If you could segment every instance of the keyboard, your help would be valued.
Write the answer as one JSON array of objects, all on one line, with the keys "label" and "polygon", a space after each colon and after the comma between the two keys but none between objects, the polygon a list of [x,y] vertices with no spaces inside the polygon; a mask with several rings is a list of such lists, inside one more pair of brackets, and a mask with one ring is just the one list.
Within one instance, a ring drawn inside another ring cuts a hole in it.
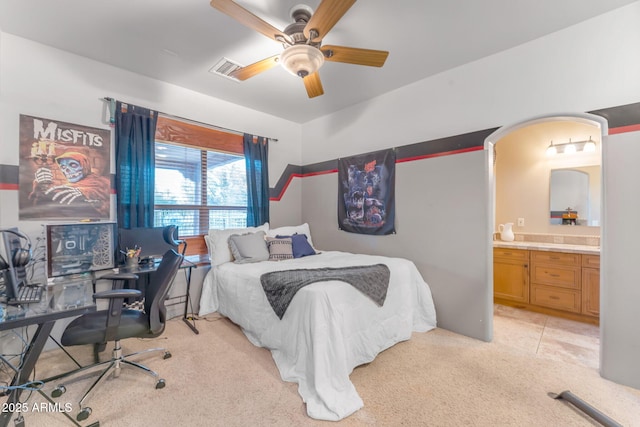
[{"label": "keyboard", "polygon": [[23,304],[36,302],[40,302],[42,297],[43,287],[38,285],[29,285],[25,286],[20,286],[18,289],[18,294],[15,299],[10,302],[14,303],[19,303]]}]

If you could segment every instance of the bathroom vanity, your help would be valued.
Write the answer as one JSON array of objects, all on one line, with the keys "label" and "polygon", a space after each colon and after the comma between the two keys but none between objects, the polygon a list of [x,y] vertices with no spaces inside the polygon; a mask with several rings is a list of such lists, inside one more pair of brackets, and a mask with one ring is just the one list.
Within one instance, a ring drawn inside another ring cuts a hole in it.
[{"label": "bathroom vanity", "polygon": [[511,242],[495,241],[493,250],[494,302],[538,312],[590,323],[598,324],[599,320],[600,255],[598,246],[558,244],[533,242]]}]

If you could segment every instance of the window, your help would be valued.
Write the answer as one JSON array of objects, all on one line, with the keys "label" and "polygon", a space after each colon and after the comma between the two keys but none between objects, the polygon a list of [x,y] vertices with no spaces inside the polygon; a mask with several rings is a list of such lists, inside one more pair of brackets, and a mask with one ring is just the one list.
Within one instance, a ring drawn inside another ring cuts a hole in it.
[{"label": "window", "polygon": [[[173,140],[188,140],[188,145],[172,141],[166,142],[166,138],[159,139],[163,131],[162,123],[159,119],[155,148],[155,204],[154,223],[156,227],[174,224],[178,226],[180,236],[192,236],[204,234],[211,228],[242,228],[246,227],[247,193],[245,163],[244,156],[240,153],[215,150],[216,142],[206,135],[211,132],[226,135],[235,140],[239,136],[201,127],[197,130],[202,133],[196,135],[192,134],[194,125],[180,122],[182,126],[191,127],[185,133],[177,134],[175,124],[172,125]],[[194,141],[194,136],[200,140]]]}]

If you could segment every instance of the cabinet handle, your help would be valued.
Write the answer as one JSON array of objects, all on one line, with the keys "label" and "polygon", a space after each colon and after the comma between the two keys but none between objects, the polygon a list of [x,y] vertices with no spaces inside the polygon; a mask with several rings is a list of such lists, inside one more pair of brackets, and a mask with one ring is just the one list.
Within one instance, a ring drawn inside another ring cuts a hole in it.
[{"label": "cabinet handle", "polygon": [[558,274],[549,274],[550,276],[556,278],[561,276]]},{"label": "cabinet handle", "polygon": [[555,300],[559,300],[560,298],[556,296],[549,296],[549,299]]},{"label": "cabinet handle", "polygon": [[560,258],[561,257],[554,256],[550,256],[549,259],[554,260],[559,260]]}]

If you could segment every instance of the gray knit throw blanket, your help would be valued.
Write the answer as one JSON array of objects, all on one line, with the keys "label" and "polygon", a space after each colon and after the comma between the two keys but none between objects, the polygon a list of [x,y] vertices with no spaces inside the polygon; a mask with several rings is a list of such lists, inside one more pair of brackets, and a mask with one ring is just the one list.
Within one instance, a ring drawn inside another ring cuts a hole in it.
[{"label": "gray knit throw blanket", "polygon": [[303,287],[316,282],[334,280],[343,281],[349,283],[372,300],[379,306],[383,305],[386,297],[390,275],[390,269],[385,264],[375,264],[375,265],[334,268],[300,269],[277,271],[262,274],[260,278],[266,296],[277,316],[281,319],[297,291]]}]

